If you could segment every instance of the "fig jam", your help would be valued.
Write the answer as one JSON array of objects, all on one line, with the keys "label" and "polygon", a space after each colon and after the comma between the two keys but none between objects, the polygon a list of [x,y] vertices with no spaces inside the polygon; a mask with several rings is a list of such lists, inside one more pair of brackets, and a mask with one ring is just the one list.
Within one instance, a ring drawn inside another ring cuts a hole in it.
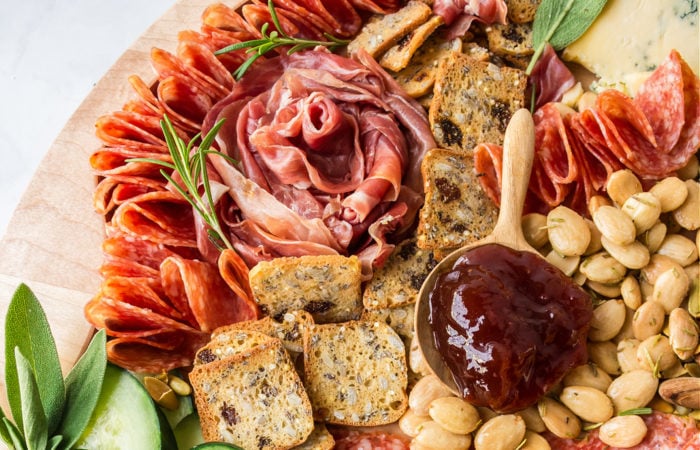
[{"label": "fig jam", "polygon": [[507,413],[522,409],[534,403],[560,380],[572,368],[587,361],[586,338],[592,314],[592,302],[590,296],[569,278],[538,255],[514,250],[498,244],[489,244],[474,248],[457,259],[450,270],[439,275],[434,288],[429,295],[429,319],[436,347],[450,371],[463,398],[474,405],[487,406],[498,412]]}]

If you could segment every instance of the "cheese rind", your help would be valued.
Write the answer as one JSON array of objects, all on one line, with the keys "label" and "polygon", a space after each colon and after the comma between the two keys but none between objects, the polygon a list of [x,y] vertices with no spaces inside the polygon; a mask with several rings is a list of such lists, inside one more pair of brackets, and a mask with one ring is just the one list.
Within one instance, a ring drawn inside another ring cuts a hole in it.
[{"label": "cheese rind", "polygon": [[609,0],[601,14],[583,36],[564,50],[562,56],[566,60],[578,63],[597,75],[600,79],[598,85],[620,88],[630,94],[634,94],[640,80],[645,79],[643,74],[653,70],[667,57],[672,49],[676,49],[697,75],[700,71],[700,34],[698,26],[698,15],[697,2],[692,0]]}]

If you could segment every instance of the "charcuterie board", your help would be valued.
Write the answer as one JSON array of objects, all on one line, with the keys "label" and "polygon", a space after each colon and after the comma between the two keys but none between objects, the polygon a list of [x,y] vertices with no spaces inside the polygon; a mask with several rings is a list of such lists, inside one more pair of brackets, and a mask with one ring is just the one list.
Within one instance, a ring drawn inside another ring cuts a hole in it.
[{"label": "charcuterie board", "polygon": [[[101,144],[94,133],[96,118],[118,109],[134,95],[127,80],[130,75],[138,75],[145,80],[154,79],[154,73],[150,64],[150,50],[155,47],[171,51],[176,47],[178,31],[186,29],[195,29],[199,26],[201,13],[210,2],[206,0],[179,0],[132,44],[104,75],[70,118],[59,135],[47,151],[12,217],[0,244],[0,318],[4,324],[7,308],[13,293],[20,283],[25,283],[33,290],[43,305],[56,340],[64,373],[72,366],[83,350],[92,332],[92,326],[84,319],[83,306],[98,291],[100,280],[98,270],[102,257],[100,249],[104,233],[102,217],[94,212],[92,198],[95,182],[89,163],[89,156]],[[0,334],[0,363],[4,368],[4,336]],[[0,381],[1,388],[4,406],[4,383]]]}]

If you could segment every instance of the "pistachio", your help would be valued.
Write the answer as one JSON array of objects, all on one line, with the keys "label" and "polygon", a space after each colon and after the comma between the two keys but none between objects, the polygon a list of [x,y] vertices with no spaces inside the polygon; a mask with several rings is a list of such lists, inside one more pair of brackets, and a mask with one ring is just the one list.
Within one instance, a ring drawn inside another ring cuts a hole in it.
[{"label": "pistachio", "polygon": [[149,394],[157,404],[167,409],[172,410],[176,409],[179,405],[179,401],[173,389],[166,383],[157,377],[151,376],[146,376],[143,381],[146,389]]},{"label": "pistachio", "polygon": [[189,396],[192,392],[192,388],[187,382],[180,378],[175,376],[170,376],[168,383],[171,388],[177,395],[182,396]]}]

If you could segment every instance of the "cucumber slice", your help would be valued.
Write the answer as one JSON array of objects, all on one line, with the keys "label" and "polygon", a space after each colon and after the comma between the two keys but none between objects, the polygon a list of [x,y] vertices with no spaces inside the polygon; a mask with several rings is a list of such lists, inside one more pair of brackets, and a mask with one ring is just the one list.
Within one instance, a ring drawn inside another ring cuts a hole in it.
[{"label": "cucumber slice", "polygon": [[190,450],[233,450],[231,449],[238,450],[243,450],[242,448],[232,444],[220,442],[208,442],[195,446]]},{"label": "cucumber slice", "polygon": [[127,371],[108,363],[101,392],[93,415],[75,448],[91,450],[108,448],[121,449],[174,449],[174,437],[165,417],[159,413],[155,404],[141,383]]},{"label": "cucumber slice", "polygon": [[181,420],[173,430],[177,444],[178,450],[188,450],[197,445],[204,443],[201,430],[200,420],[197,413],[192,413]]}]

